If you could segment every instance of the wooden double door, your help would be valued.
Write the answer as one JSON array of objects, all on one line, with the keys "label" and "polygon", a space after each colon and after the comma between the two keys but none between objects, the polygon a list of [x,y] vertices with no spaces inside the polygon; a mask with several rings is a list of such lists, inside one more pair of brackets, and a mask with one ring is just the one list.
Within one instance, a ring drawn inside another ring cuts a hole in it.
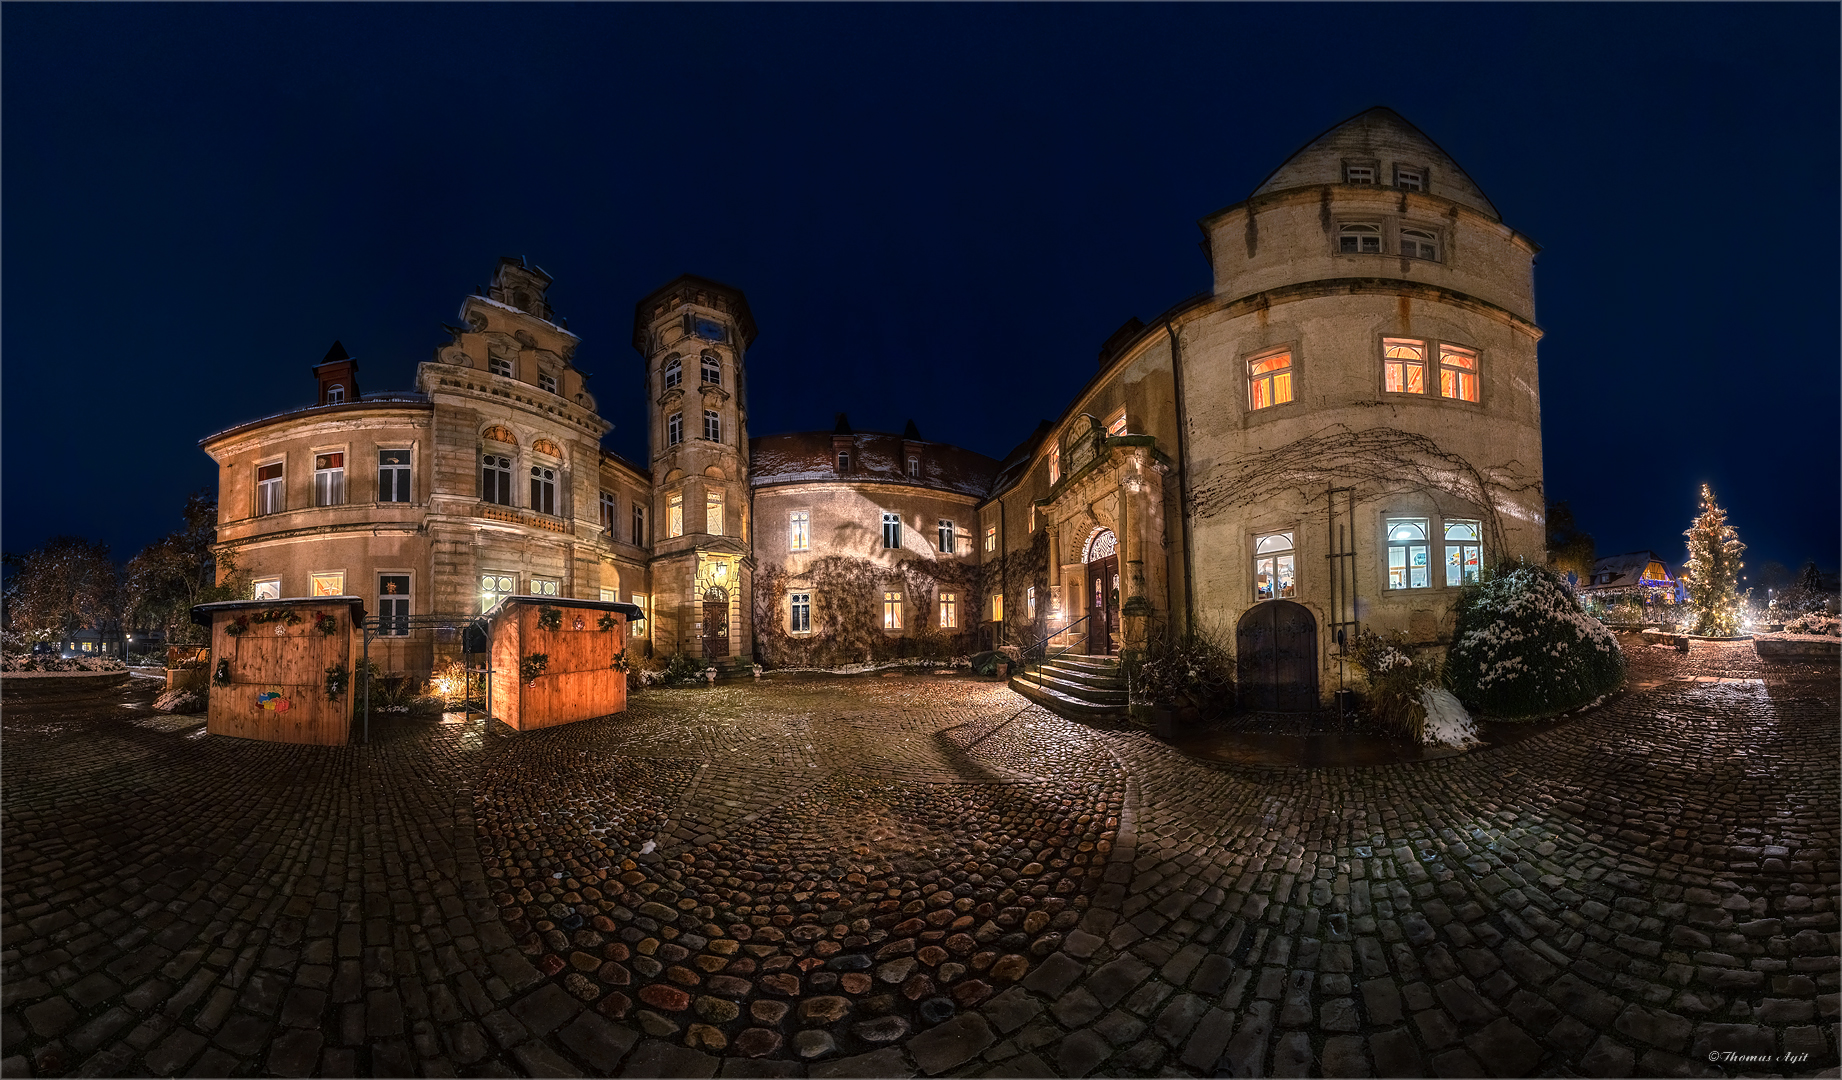
[{"label": "wooden double door", "polygon": [[1318,642],[1314,616],[1304,606],[1287,600],[1271,600],[1256,604],[1241,617],[1236,632],[1237,677],[1242,708],[1253,711],[1310,712],[1318,705]]},{"label": "wooden double door", "polygon": [[706,591],[702,604],[702,633],[703,655],[705,659],[721,659],[730,656],[729,617],[729,601],[726,590],[721,587],[712,587]]},{"label": "wooden double door", "polygon": [[1120,600],[1118,558],[1116,553],[1086,564],[1087,574],[1088,620],[1087,625],[1088,645],[1087,650],[1089,655],[1108,655],[1114,652],[1114,643],[1119,632]]}]

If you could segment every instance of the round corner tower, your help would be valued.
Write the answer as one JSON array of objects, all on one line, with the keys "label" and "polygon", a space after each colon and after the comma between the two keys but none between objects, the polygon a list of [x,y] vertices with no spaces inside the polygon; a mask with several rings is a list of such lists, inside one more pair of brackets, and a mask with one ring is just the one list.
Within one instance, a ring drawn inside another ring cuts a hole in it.
[{"label": "round corner tower", "polygon": [[644,392],[649,405],[649,461],[653,483],[652,579],[655,609],[654,648],[739,666],[751,663],[753,648],[751,588],[754,568],[750,545],[747,408],[744,377],[746,352],[757,331],[742,290],[693,275],[684,275],[643,298],[636,306],[633,345],[645,360]]}]

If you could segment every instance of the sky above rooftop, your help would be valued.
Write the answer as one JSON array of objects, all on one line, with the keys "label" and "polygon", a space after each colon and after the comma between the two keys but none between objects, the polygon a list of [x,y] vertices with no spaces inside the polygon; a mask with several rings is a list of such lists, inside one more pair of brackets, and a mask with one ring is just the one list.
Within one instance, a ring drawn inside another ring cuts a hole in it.
[{"label": "sky above rooftop", "polygon": [[1452,155],[1515,227],[1543,244],[1536,271],[1547,488],[1610,553],[1648,547],[1678,559],[1699,484],[1710,481],[1750,549],[1747,560],[1838,564],[1838,9],[1835,5],[1234,6],[6,5],[0,12],[0,148],[4,185],[0,547],[19,552],[65,532],[104,539],[122,559],[177,525],[185,493],[217,482],[197,439],[241,422],[312,403],[311,367],[337,338],[360,360],[363,390],[405,389],[500,255],[522,255],[555,277],[550,300],[584,341],[576,358],[615,429],[604,445],[643,461],[646,421],[630,327],[635,300],[683,271],[742,287],[762,330],[749,359],[753,433],[827,428],[843,409],[857,428],[897,431],[912,417],[924,436],[1001,457],[1091,378],[1100,343],[1128,317],[1149,318],[1211,285],[1196,219],[1244,198],[1283,160],[1328,127],[1376,103],[1393,107]]}]

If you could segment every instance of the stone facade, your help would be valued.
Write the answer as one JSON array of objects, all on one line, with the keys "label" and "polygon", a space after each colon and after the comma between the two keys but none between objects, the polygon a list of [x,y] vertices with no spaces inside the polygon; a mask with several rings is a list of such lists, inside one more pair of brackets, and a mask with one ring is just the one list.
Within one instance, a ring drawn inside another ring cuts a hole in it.
[{"label": "stone facade", "polygon": [[[497,589],[636,601],[651,613],[644,630],[655,650],[775,664],[1043,641],[1105,653],[1143,649],[1154,634],[1197,628],[1231,640],[1242,656],[1244,687],[1266,685],[1275,708],[1323,701],[1343,678],[1338,640],[1368,628],[1431,644],[1449,632],[1450,602],[1486,562],[1543,552],[1540,419],[1531,240],[1505,224],[1479,188],[1429,139],[1389,109],[1370,109],[1306,144],[1247,198],[1200,221],[1215,285],[1147,323],[1132,319],[1103,345],[1096,375],[1060,414],[999,460],[923,439],[912,422],[903,435],[837,430],[750,438],[745,357],[757,330],[740,290],[687,274],[636,305],[633,343],[646,365],[650,460],[632,464],[598,447],[607,429],[571,360],[577,341],[548,309],[548,276],[518,260],[502,260],[490,290],[465,299],[452,341],[420,368],[415,394],[358,396],[356,363],[337,348],[318,369],[320,404],[205,439],[221,468],[220,541],[244,570],[298,596],[342,569],[345,591],[367,598],[407,574],[415,611],[476,611]],[[407,498],[367,471],[384,450],[407,453]],[[328,506],[314,464],[345,454],[344,494]]]}]

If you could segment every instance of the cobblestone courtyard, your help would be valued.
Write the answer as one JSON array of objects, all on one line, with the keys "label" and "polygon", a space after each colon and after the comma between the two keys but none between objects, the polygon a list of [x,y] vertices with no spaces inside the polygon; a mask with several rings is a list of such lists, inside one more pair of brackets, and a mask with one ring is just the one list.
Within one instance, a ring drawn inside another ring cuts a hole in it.
[{"label": "cobblestone courtyard", "polygon": [[1513,745],[1417,764],[1307,770],[1196,763],[1142,733],[1088,729],[1029,708],[1001,685],[948,676],[789,681],[636,694],[626,715],[509,738],[460,723],[380,726],[370,747],[283,747],[206,736],[198,719],[156,717],[143,689],[77,704],[8,702],[4,719],[4,1070],[7,1075],[663,1075],[667,1076],[1104,1075],[1837,1075],[1838,694],[1835,667],[1761,669],[1747,649],[1698,643],[1692,655],[1637,649],[1631,691],[1598,710]]}]

